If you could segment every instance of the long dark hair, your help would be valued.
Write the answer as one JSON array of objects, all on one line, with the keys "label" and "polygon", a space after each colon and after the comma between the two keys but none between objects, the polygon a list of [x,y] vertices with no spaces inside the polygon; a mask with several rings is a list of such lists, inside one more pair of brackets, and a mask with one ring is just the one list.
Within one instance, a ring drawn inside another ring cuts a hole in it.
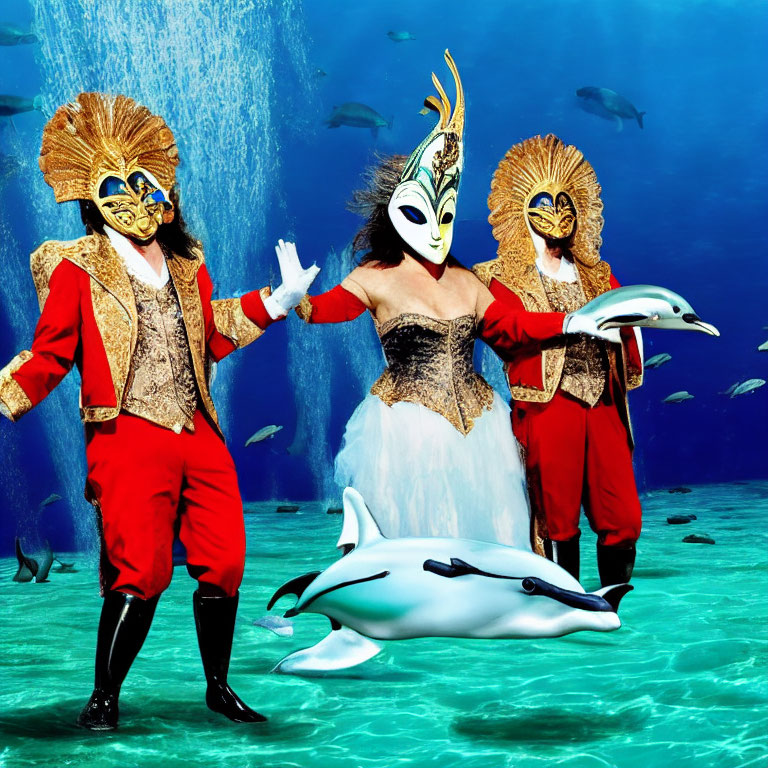
[{"label": "long dark hair", "polygon": [[406,242],[399,236],[390,219],[387,210],[389,200],[400,179],[403,169],[408,158],[404,155],[380,156],[376,157],[376,163],[367,169],[363,175],[365,186],[353,192],[351,201],[347,204],[347,209],[366,218],[366,222],[352,240],[352,248],[354,255],[364,252],[358,263],[380,262],[382,266],[395,266],[403,260],[403,251],[412,252]]},{"label": "long dark hair", "polygon": [[[175,214],[174,219],[171,223],[162,225],[158,228],[156,238],[159,244],[167,251],[183,258],[191,259],[195,258],[192,249],[199,247],[200,243],[189,232],[181,212],[178,191],[174,186],[169,193],[169,198],[174,206]],[[98,208],[91,200],[79,200],[81,218],[86,230],[86,234],[104,234],[105,221]]]}]

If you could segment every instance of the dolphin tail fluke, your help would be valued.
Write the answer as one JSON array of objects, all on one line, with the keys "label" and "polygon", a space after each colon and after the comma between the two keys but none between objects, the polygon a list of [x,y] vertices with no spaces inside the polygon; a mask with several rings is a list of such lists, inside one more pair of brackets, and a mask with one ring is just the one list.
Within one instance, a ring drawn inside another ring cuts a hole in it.
[{"label": "dolphin tail fluke", "polygon": [[20,539],[16,536],[15,543],[15,549],[17,561],[19,566],[17,571],[12,580],[16,582],[26,583],[33,580],[39,569],[38,563],[32,558],[26,556],[23,552]]},{"label": "dolphin tail fluke", "polygon": [[642,129],[644,128],[643,123],[643,116],[647,113],[645,112],[638,112],[637,115],[637,121],[641,130]]},{"label": "dolphin tail fluke", "polygon": [[271,610],[274,605],[281,597],[291,594],[299,598],[308,587],[320,573],[320,571],[314,571],[292,579],[278,588],[271,598],[267,606],[267,610]]},{"label": "dolphin tail fluke", "polygon": [[622,598],[629,592],[633,590],[633,586],[629,584],[620,584],[603,588],[593,593],[600,596],[608,602],[612,607],[614,612],[618,613],[619,604]]},{"label": "dolphin tail fluke", "polygon": [[314,646],[291,653],[280,661],[271,671],[275,673],[309,676],[346,669],[360,664],[377,655],[381,650],[381,646],[347,627],[341,627],[332,631]]},{"label": "dolphin tail fluke", "polygon": [[45,549],[42,561],[39,567],[38,571],[35,575],[35,582],[42,582],[46,581],[51,567],[53,563],[54,557],[49,541],[45,540]]}]

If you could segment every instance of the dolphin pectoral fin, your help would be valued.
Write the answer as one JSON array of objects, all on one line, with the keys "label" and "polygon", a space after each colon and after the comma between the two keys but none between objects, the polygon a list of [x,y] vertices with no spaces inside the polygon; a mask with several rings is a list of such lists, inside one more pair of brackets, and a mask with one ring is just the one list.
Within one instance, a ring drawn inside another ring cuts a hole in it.
[{"label": "dolphin pectoral fin", "polygon": [[358,665],[377,655],[381,650],[381,646],[364,636],[347,627],[335,623],[340,628],[334,629],[316,645],[290,654],[281,660],[271,671],[275,673],[309,676],[345,669]]},{"label": "dolphin pectoral fin", "polygon": [[596,591],[594,594],[598,595],[608,602],[611,606],[614,612],[618,612],[619,603],[626,594],[634,589],[632,585],[628,584],[621,584],[617,585],[609,586]]},{"label": "dolphin pectoral fin", "polygon": [[616,123],[616,132],[620,134],[623,130],[623,121],[621,117],[617,115],[613,115]]},{"label": "dolphin pectoral fin", "polygon": [[321,572],[316,570],[290,580],[277,589],[271,598],[267,606],[267,610],[271,610],[274,604],[282,597],[289,594],[294,594],[298,599],[306,589]]},{"label": "dolphin pectoral fin", "polygon": [[525,593],[531,595],[541,595],[555,600],[571,607],[583,610],[603,612],[614,612],[615,608],[610,602],[598,593],[583,593],[565,589],[559,587],[536,577],[526,577],[522,582],[522,588]]},{"label": "dolphin pectoral fin", "polygon": [[39,583],[47,581],[47,578],[53,562],[54,556],[48,540],[45,540],[45,550],[43,558],[37,573],[35,575],[35,582]]}]

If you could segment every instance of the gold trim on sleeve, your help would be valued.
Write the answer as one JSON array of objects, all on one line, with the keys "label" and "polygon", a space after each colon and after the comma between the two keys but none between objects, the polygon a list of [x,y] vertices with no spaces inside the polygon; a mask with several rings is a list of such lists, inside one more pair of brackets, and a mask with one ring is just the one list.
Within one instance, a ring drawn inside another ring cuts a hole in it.
[{"label": "gold trim on sleeve", "polygon": [[310,323],[312,314],[314,308],[311,302],[309,295],[305,294],[298,305],[295,307],[295,311],[299,318],[305,322]]},{"label": "gold trim on sleeve", "polygon": [[[212,305],[214,321],[217,330],[235,344],[238,349],[248,345],[257,339],[265,332],[245,314],[240,298],[213,300]],[[268,286],[259,290],[262,300],[266,299],[272,291]]]},{"label": "gold trim on sleeve", "polygon": [[16,421],[33,407],[29,397],[11,375],[17,371],[27,362],[32,359],[32,353],[25,350],[15,356],[0,372],[0,401],[4,405],[3,414],[12,421]]}]

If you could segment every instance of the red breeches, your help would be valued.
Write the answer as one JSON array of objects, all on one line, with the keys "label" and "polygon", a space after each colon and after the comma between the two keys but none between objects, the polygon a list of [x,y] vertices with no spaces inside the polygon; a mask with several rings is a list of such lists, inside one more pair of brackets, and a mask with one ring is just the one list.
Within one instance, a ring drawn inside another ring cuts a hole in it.
[{"label": "red breeches", "polygon": [[638,539],[641,528],[641,509],[635,482],[627,428],[616,405],[602,401],[591,409],[557,390],[550,403],[516,403],[513,410],[513,430],[525,450],[532,512],[545,520],[549,539],[563,541],[578,535],[580,510],[582,504],[588,520],[600,543],[609,546],[629,546]]},{"label": "red breeches", "polygon": [[200,582],[213,585],[232,597],[242,581],[245,557],[245,535],[242,505],[234,463],[223,441],[199,410],[194,417],[195,432],[175,433],[136,416],[122,413],[112,421],[87,425],[88,486],[100,509],[102,529],[102,587],[147,599],[162,592],[170,582],[172,574],[172,548],[175,530],[187,550],[187,571]]}]

